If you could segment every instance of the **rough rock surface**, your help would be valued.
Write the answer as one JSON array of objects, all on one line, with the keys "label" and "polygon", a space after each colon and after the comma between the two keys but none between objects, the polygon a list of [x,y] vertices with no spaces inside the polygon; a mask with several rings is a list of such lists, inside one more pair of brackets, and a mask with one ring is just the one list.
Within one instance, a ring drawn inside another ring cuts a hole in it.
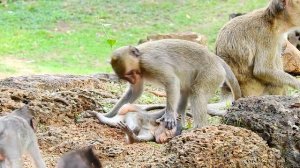
[{"label": "rough rock surface", "polygon": [[282,155],[285,159],[285,167],[300,167],[300,96],[264,96],[262,97],[256,97],[239,99],[238,101],[234,102],[233,106],[230,108],[228,113],[225,117],[223,123],[233,125],[246,128],[251,130],[255,132],[259,135],[265,140],[266,140],[269,146],[279,149],[282,153]]},{"label": "rough rock surface", "polygon": [[152,41],[164,39],[179,39],[191,41],[196,42],[203,45],[207,45],[207,38],[203,35],[198,35],[197,33],[191,32],[181,32],[183,33],[178,33],[162,34],[150,35],[145,39],[141,39],[139,42],[139,44],[149,41]]},{"label": "rough rock surface", "polygon": [[156,159],[151,166],[156,167],[205,167],[209,168],[212,167],[233,168],[272,167],[274,168],[283,167],[284,160],[281,158],[279,150],[269,147],[263,139],[256,134],[249,130],[241,128],[225,125],[220,125],[218,126],[211,126],[187,132],[173,139],[167,144],[165,146],[164,151],[164,156]]},{"label": "rough rock surface", "polygon": [[[118,129],[99,124],[97,120],[88,116],[84,110],[97,110],[100,112],[107,111],[120,96],[126,86],[124,83],[112,82],[117,80],[115,76],[102,74],[87,76],[59,75],[38,75],[26,77],[20,77],[8,78],[0,81],[0,115],[4,115],[15,109],[20,107],[29,102],[29,108],[34,112],[37,123],[36,129],[36,133],[41,151],[48,168],[54,168],[59,157],[68,151],[92,145],[94,146],[95,152],[100,159],[104,167],[108,168],[113,167],[153,167],[161,167],[162,164],[167,164],[173,167],[179,166],[172,164],[172,160],[178,153],[178,165],[191,165],[196,163],[190,160],[197,157],[199,165],[206,163],[206,157],[210,155],[211,167],[222,163],[214,158],[220,157],[224,164],[233,164],[238,163],[242,165],[248,161],[250,165],[259,164],[263,164],[267,165],[272,159],[277,158],[279,154],[274,150],[266,147],[261,139],[256,139],[252,132],[243,131],[241,128],[235,128],[228,126],[212,127],[208,127],[205,133],[200,134],[199,130],[184,135],[174,139],[169,144],[163,145],[149,142],[147,143],[125,144],[124,134]],[[140,103],[163,103],[163,99],[155,98],[154,102],[150,102],[148,97],[143,99],[142,95]],[[29,168],[33,167],[28,157],[25,157],[25,162],[24,167]],[[153,89],[150,87],[146,86],[144,95]],[[240,155],[234,160],[236,153],[228,153],[227,151],[237,152]],[[253,154],[252,160],[247,160],[249,153]],[[273,165],[278,164],[279,168],[281,162],[273,161]],[[181,153],[180,149],[184,149],[185,153]],[[162,163],[157,161],[163,157]],[[246,154],[245,150],[251,151]],[[219,150],[212,150],[213,147]],[[189,155],[193,157],[183,157]],[[198,151],[202,152],[197,155]],[[238,162],[244,160],[245,162]]]},{"label": "rough rock surface", "polygon": [[[124,134],[118,129],[99,124],[97,120],[88,116],[84,110],[96,110],[100,112],[106,111],[117,101],[127,85],[125,83],[113,82],[118,80],[114,75],[106,74],[99,74],[87,76],[61,75],[39,75],[8,78],[0,81],[0,116],[4,115],[22,106],[26,103],[29,103],[29,108],[35,114],[36,128],[36,133],[42,154],[48,168],[54,168],[59,157],[68,151],[92,145],[94,146],[95,152],[102,162],[105,167],[135,167],[147,162],[150,156],[159,155],[160,151],[160,146],[153,143],[145,143],[129,145],[125,144]],[[24,167],[29,168],[33,167],[28,156],[24,157],[25,161]],[[161,103],[158,97],[155,102],[151,102],[147,99],[147,103]],[[151,91],[153,89],[146,86],[145,90]]]}]

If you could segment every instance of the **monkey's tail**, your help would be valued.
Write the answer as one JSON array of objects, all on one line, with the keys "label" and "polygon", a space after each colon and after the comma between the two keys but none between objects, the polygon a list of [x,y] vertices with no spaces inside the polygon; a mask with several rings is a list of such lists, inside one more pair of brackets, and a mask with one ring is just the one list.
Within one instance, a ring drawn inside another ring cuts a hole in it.
[{"label": "monkey's tail", "polygon": [[229,66],[225,61],[218,56],[217,57],[221,63],[224,68],[226,72],[226,78],[225,83],[229,86],[231,91],[233,95],[234,100],[236,100],[242,97],[240,86],[237,80],[237,79]]},{"label": "monkey's tail", "polygon": [[141,111],[137,114],[144,116],[142,117],[150,119],[152,120],[155,120],[161,118],[165,113],[165,109],[163,109],[158,111],[152,112],[148,112],[150,111],[144,112],[145,111]]}]

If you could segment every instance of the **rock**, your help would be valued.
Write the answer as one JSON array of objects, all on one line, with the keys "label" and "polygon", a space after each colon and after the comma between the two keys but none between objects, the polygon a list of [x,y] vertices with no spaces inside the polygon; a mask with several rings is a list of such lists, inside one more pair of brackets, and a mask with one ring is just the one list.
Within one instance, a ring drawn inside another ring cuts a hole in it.
[{"label": "rock", "polygon": [[263,139],[256,134],[249,130],[241,128],[225,125],[220,125],[218,126],[210,126],[186,132],[181,135],[174,138],[167,144],[165,146],[164,155],[151,163],[155,163],[149,166],[152,167],[207,167],[237,168],[258,167],[283,167],[284,160],[280,157],[280,151],[269,147]]},{"label": "rock", "polygon": [[21,107],[25,104],[29,104],[29,109],[32,111],[36,118],[37,122],[50,124],[54,121],[67,121],[67,119],[73,120],[77,120],[80,113],[87,110],[92,110],[105,111],[102,104],[104,104],[112,99],[118,99],[115,95],[110,92],[109,86],[107,80],[117,80],[114,75],[104,74],[98,74],[94,75],[85,76],[63,75],[39,75],[15,77],[8,78],[0,81],[0,115],[5,115],[5,113]]},{"label": "rock", "polygon": [[283,59],[284,71],[295,75],[299,75],[300,73],[300,51],[288,41],[286,41],[286,46],[283,52]]},{"label": "rock", "polygon": [[300,100],[300,96],[265,96],[261,97],[242,98],[234,102],[232,107],[228,111],[228,113],[225,117],[223,121],[226,124],[242,127],[249,129],[255,132],[263,138],[267,142],[270,147],[276,148],[280,150],[285,161],[285,167],[300,167]]},{"label": "rock", "polygon": [[207,38],[203,35],[198,35],[197,33],[191,32],[182,32],[184,33],[180,33],[162,34],[150,35],[145,39],[141,39],[138,43],[140,44],[148,41],[152,41],[164,39],[179,39],[191,41],[196,42],[203,45],[207,45]]}]

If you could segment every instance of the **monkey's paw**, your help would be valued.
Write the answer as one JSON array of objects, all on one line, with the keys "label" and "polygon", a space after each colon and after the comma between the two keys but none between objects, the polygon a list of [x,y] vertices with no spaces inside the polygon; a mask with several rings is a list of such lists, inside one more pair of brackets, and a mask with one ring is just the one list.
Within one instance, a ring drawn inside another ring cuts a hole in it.
[{"label": "monkey's paw", "polygon": [[177,122],[176,118],[175,118],[174,114],[167,112],[162,116],[162,117],[157,120],[157,122],[163,121],[164,123],[165,121],[165,127],[170,130],[174,128],[176,126]]},{"label": "monkey's paw", "polygon": [[133,131],[128,127],[129,126],[124,123],[125,122],[120,121],[117,125],[120,129],[128,134],[133,134]]}]

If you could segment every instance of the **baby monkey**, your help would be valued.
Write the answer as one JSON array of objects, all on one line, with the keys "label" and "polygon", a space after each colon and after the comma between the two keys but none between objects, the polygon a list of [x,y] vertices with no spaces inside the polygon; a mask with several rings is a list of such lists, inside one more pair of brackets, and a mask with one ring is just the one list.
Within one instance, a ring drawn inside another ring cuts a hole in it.
[{"label": "baby monkey", "polygon": [[102,168],[102,167],[101,163],[98,158],[93,151],[92,147],[88,147],[86,148],[80,149],[73,151],[69,152],[65,154],[59,159],[58,163],[57,168]]},{"label": "baby monkey", "polygon": [[142,109],[136,105],[130,104],[124,104],[119,110],[116,116],[109,118],[100,113],[95,112],[90,110],[89,113],[97,117],[100,123],[108,125],[114,127],[119,127],[126,135],[126,142],[130,144],[136,142],[150,141],[154,141],[157,143],[166,143],[172,138],[176,136],[181,134],[182,129],[180,124],[177,124],[177,126],[170,130],[166,129],[164,122],[157,122],[157,120],[164,115],[165,110],[154,112],[147,112],[148,109]]},{"label": "baby monkey", "polygon": [[47,168],[43,160],[38,146],[37,139],[33,130],[33,126],[32,117],[27,106],[21,108],[14,111],[6,116],[0,117],[0,167],[5,168],[9,167],[16,168],[22,168],[22,155],[26,152],[28,152],[34,161],[36,168]]}]

